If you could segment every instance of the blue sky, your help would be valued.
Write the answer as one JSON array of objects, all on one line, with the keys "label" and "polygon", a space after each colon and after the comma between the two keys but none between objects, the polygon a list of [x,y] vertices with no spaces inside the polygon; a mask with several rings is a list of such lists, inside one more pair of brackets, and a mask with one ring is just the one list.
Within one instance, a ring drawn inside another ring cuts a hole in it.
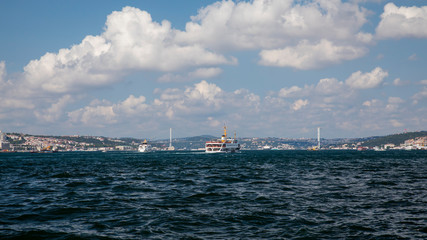
[{"label": "blue sky", "polygon": [[167,138],[171,126],[174,130],[174,136],[179,137],[207,134],[220,135],[223,123],[240,136],[316,137],[317,127],[321,127],[323,137],[359,137],[391,134],[406,131],[427,130],[427,7],[424,1],[327,1],[323,0],[297,1],[286,0],[254,1],[15,1],[0,1],[0,130],[7,132],[20,132],[33,134],[126,136],[152,139]]}]

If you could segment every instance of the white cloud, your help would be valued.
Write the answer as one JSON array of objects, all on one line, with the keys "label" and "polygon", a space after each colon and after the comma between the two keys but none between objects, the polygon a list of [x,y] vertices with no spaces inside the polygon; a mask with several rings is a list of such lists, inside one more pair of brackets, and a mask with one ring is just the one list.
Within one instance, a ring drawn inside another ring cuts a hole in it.
[{"label": "white cloud", "polygon": [[143,96],[136,97],[132,95],[131,94],[128,98],[119,104],[113,107],[114,111],[118,113],[126,114],[127,116],[135,114],[143,111],[148,107],[146,103],[145,105],[146,98]]},{"label": "white cloud", "polygon": [[199,68],[194,71],[189,73],[189,76],[195,79],[202,79],[211,78],[217,76],[222,73],[222,69],[218,68]]},{"label": "white cloud", "polygon": [[354,3],[337,1],[312,1],[296,2],[289,0],[257,0],[249,2],[241,1],[236,3],[229,1],[217,2],[199,10],[198,16],[192,16],[192,21],[186,24],[186,31],[177,33],[177,39],[185,43],[198,43],[209,48],[223,51],[239,49],[261,49],[259,63],[268,66],[293,67],[299,69],[308,69],[317,68],[347,60],[358,58],[366,54],[368,49],[363,46],[372,42],[372,34],[359,31],[366,22],[367,11]]},{"label": "white cloud", "polygon": [[90,126],[103,127],[109,124],[113,124],[117,122],[115,119],[117,114],[115,114],[112,106],[87,106],[85,107],[68,113],[68,116],[73,123],[78,123],[80,122],[86,125]]},{"label": "white cloud", "polygon": [[303,107],[309,104],[309,101],[307,99],[303,100],[304,99],[299,99],[295,101],[292,105],[292,109],[296,111],[301,109]]},{"label": "white cloud", "polygon": [[72,123],[78,123],[80,122],[86,125],[102,127],[108,124],[113,124],[118,122],[120,118],[126,118],[134,116],[140,113],[145,111],[148,107],[145,103],[145,96],[136,97],[131,94],[128,98],[123,101],[116,104],[111,104],[107,101],[93,101],[90,106],[85,107],[68,113],[68,117],[69,117]]},{"label": "white cloud", "polygon": [[152,21],[150,14],[133,7],[125,7],[120,11],[115,11],[107,17],[105,32],[98,36],[86,36],[81,43],[68,49],[62,49],[57,53],[47,53],[38,60],[33,60],[24,68],[26,81],[31,87],[51,92],[63,93],[75,91],[91,86],[102,86],[120,80],[122,74],[132,70],[172,71],[188,67],[198,67],[222,64],[236,64],[236,58],[228,59],[221,55],[207,50],[198,44],[191,44],[177,43],[175,38],[177,30],[171,29],[171,25],[167,20],[160,23]]},{"label": "white cloud", "polygon": [[201,81],[200,83],[195,84],[195,87],[191,89],[189,88],[185,91],[186,97],[187,95],[190,100],[199,100],[201,99],[206,100],[209,102],[214,102],[216,96],[222,93],[222,91],[219,87],[214,84],[210,84],[205,81]]},{"label": "white cloud", "polygon": [[381,20],[376,29],[376,33],[379,38],[401,38],[406,37],[427,38],[427,6],[419,7],[414,6],[412,7],[398,7],[393,3],[389,3],[384,6],[384,11],[381,16]]},{"label": "white cloud", "polygon": [[368,107],[378,106],[381,102],[380,101],[376,99],[371,99],[373,100],[369,100],[362,103],[364,104],[361,105]]},{"label": "white cloud", "polygon": [[376,68],[370,72],[366,73],[362,73],[361,71],[358,71],[354,73],[346,80],[346,84],[353,88],[358,89],[365,89],[378,87],[382,82],[384,78],[388,76],[388,72],[379,67]]},{"label": "white cloud", "polygon": [[[24,68],[24,81],[17,87],[31,93],[43,92],[66,94],[84,91],[88,88],[109,85],[122,80],[125,75],[132,71],[154,71],[167,72],[157,80],[164,82],[182,82],[188,79],[204,79],[216,76],[223,71],[217,67],[222,64],[237,64],[237,58],[227,57],[215,51],[251,49],[262,50],[260,64],[272,66],[287,66],[299,69],[312,69],[357,58],[366,54],[367,50],[364,46],[372,41],[372,35],[359,31],[366,22],[367,11],[354,3],[344,3],[340,1],[309,1],[295,3],[290,0],[257,0],[249,2],[239,2],[227,1],[217,2],[199,10],[198,15],[193,17],[186,25],[185,31],[173,29],[169,21],[154,22],[149,13],[133,7],[125,7],[120,11],[115,11],[107,17],[104,32],[97,36],[87,36],[79,43],[69,48],[60,49],[57,53],[47,53],[38,59],[30,61]],[[190,69],[198,68],[187,74],[176,74]]]},{"label": "white cloud", "polygon": [[190,81],[196,79],[206,79],[215,77],[221,74],[223,69],[215,67],[211,67],[213,68],[199,68],[193,71],[183,75],[181,74],[175,74],[169,73],[165,74],[158,78],[159,83],[160,82],[183,82]]},{"label": "white cloud", "polygon": [[[160,137],[159,134],[165,126],[181,129],[183,135],[188,136],[202,134],[216,134],[218,130],[211,129],[220,126],[225,122],[238,132],[240,136],[247,136],[264,134],[268,136],[307,136],[305,130],[314,129],[319,126],[350,136],[366,136],[372,133],[372,129],[387,132],[398,126],[389,120],[393,119],[402,124],[414,126],[421,123],[414,123],[410,121],[415,116],[422,118],[426,114],[414,111],[415,105],[406,105],[407,99],[400,96],[390,96],[384,101],[377,99],[366,99],[341,81],[334,78],[319,79],[317,84],[284,88],[263,98],[246,89],[238,89],[229,92],[212,83],[201,81],[190,86],[174,88],[157,89],[154,94],[158,96],[149,102],[144,96],[135,96],[131,95],[123,100],[114,103],[106,100],[94,100],[86,106],[73,109],[67,113],[62,104],[51,104],[46,111],[38,111],[41,115],[46,113],[46,121],[53,119],[60,119],[62,123],[75,129],[89,129],[91,134],[122,136],[138,136],[142,134]],[[424,101],[427,97],[421,93],[412,100]],[[66,114],[58,115],[54,114],[61,111]],[[57,108],[59,111],[49,111]]]},{"label": "white cloud", "polygon": [[337,45],[330,41],[323,38],[320,42],[313,44],[305,40],[301,41],[296,47],[287,47],[282,49],[268,50],[264,50],[260,52],[260,58],[261,56],[260,64],[268,66],[291,67],[305,70],[319,68],[324,66],[338,63],[344,60],[350,60],[358,58],[366,54],[367,53],[367,49],[363,47],[359,47],[348,45]]},{"label": "white cloud", "polygon": [[[260,63],[267,66],[290,67],[303,70],[323,67],[358,58],[368,53],[367,46],[373,42],[372,34],[361,32],[368,12],[353,1],[325,1],[256,0],[252,1],[221,1],[201,9],[186,26],[185,31],[174,29],[169,21],[155,22],[148,13],[132,7],[126,7],[109,15],[103,33],[97,36],[88,36],[75,45],[43,56],[28,63],[22,74],[13,74],[14,79],[7,79],[5,62],[0,62],[0,124],[23,124],[36,116],[39,124],[52,123],[52,128],[69,124],[73,130],[87,128],[79,133],[108,135],[137,136],[135,128],[154,134],[166,126],[187,129],[185,135],[211,133],[212,127],[220,127],[225,119],[238,126],[245,135],[299,136],[318,126],[344,131],[349,136],[371,134],[371,128],[388,132],[402,124],[422,127],[422,123],[411,123],[411,118],[427,119],[426,115],[416,105],[423,106],[427,97],[427,89],[422,89],[410,98],[394,96],[389,98],[386,92],[374,97],[358,94],[360,90],[381,86],[389,73],[378,67],[369,72],[355,72],[344,81],[332,77],[320,79],[317,83],[298,84],[276,89],[266,97],[262,97],[247,89],[236,89],[229,92],[215,84],[204,81],[222,74],[221,64],[237,64],[237,59],[227,56],[228,51],[259,51]],[[130,95],[117,102],[92,99],[91,88],[104,87],[122,80],[128,73],[137,72],[154,72],[164,74],[157,80],[163,82],[181,82],[197,80],[195,84],[190,86],[154,90],[154,99]],[[396,78],[393,82],[394,86],[404,87],[407,82]],[[419,84],[427,85],[426,79]],[[405,104],[412,100],[414,104]],[[401,36],[412,36],[407,33]],[[389,20],[388,15],[383,21]]]},{"label": "white cloud", "polygon": [[21,92],[22,89],[18,88],[8,77],[6,69],[6,64],[4,61],[0,61],[0,118],[6,119],[10,119],[10,121],[13,121],[16,112],[23,110],[24,112],[28,112],[28,110],[32,110],[36,107],[35,100],[30,97],[34,97],[24,93],[26,92]]},{"label": "white cloud", "polygon": [[342,90],[344,84],[336,79],[334,78],[326,78],[324,79],[320,79],[315,89],[318,93],[325,95],[339,95],[341,90]]},{"label": "white cloud", "polygon": [[293,86],[289,88],[284,88],[280,89],[279,93],[279,97],[286,97],[295,96],[295,94],[300,92],[303,89],[297,86]]},{"label": "white cloud", "polygon": [[[356,95],[354,90],[349,87],[342,82],[334,78],[323,78],[325,79],[320,79],[318,83],[314,85],[306,85],[302,88],[297,86],[293,86],[290,88],[283,88],[278,91],[277,96],[280,98],[293,98],[295,99],[304,97],[310,99],[309,101],[313,107],[330,111],[336,108],[345,108],[346,104],[353,101]],[[295,105],[290,108],[297,107],[298,109],[299,104]],[[304,102],[299,101],[300,104]]]},{"label": "white cloud", "polygon": [[[188,130],[194,131],[194,134],[200,134],[200,129],[207,129],[211,126],[225,120],[221,117],[225,115],[230,121],[242,114],[242,111],[247,113],[243,114],[245,117],[254,114],[259,110],[260,97],[246,90],[242,89],[227,93],[216,85],[205,81],[202,81],[189,87],[182,89],[178,88],[158,89],[155,94],[159,94],[159,98],[155,99],[150,103],[146,102],[143,96],[138,97],[130,96],[125,100],[117,103],[111,103],[107,101],[95,101],[90,105],[73,111],[68,113],[70,123],[76,126],[82,126],[100,128],[113,125],[116,126],[131,125],[138,126],[146,131],[155,131],[155,129],[147,129],[147,126],[152,126],[162,123],[164,124],[173,122],[173,126],[195,126]],[[207,119],[213,119],[208,124]],[[144,125],[140,125],[141,122],[147,123]]]},{"label": "white cloud", "polygon": [[64,96],[60,98],[57,102],[53,103],[50,107],[46,109],[36,110],[34,113],[37,118],[42,121],[48,122],[52,122],[51,123],[56,121],[62,116],[64,107],[65,107],[72,101],[72,97],[69,95],[64,95]]},{"label": "white cloud", "polygon": [[323,39],[346,40],[359,40],[363,42],[369,41],[370,34],[358,32],[366,22],[367,11],[355,4],[338,1],[313,1],[295,2],[291,0],[256,0],[251,2],[240,1],[236,3],[229,1],[217,2],[200,10],[197,16],[192,17],[192,21],[187,23],[185,32],[179,33],[179,38],[184,42],[197,42],[214,49],[237,49],[280,48],[289,43],[306,39],[316,40]]}]

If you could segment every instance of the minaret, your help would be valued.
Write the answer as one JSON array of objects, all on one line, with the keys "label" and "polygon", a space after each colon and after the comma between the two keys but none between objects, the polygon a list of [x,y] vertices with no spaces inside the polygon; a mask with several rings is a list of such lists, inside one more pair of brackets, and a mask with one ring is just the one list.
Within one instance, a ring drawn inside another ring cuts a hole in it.
[{"label": "minaret", "polygon": [[317,148],[320,149],[320,127],[317,128],[318,136],[318,143]]}]

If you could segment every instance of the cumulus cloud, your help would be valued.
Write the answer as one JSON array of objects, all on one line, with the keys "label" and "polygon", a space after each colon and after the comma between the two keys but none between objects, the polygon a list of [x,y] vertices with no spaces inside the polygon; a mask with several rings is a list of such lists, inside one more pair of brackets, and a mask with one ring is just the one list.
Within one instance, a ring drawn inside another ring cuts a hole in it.
[{"label": "cumulus cloud", "polygon": [[338,1],[308,1],[300,2],[277,0],[256,0],[248,2],[243,1],[239,2],[227,1],[218,2],[201,9],[197,15],[192,17],[192,21],[186,24],[185,32],[180,32],[176,35],[179,40],[186,43],[197,43],[212,49],[223,50],[236,49],[261,49],[260,56],[260,64],[270,66],[291,67],[299,69],[308,69],[317,68],[347,60],[351,60],[365,55],[367,50],[364,46],[372,42],[372,34],[359,31],[366,22],[367,11],[356,4]]},{"label": "cumulus cloud", "polygon": [[379,67],[376,68],[370,72],[366,73],[362,73],[361,71],[358,71],[354,73],[346,80],[346,84],[353,88],[358,89],[365,89],[378,87],[382,82],[384,78],[388,76],[388,72]]},{"label": "cumulus cloud", "polygon": [[189,87],[185,92],[189,99],[194,100],[199,100],[201,99],[209,101],[207,102],[212,102],[214,101],[216,96],[220,94],[221,94],[222,90],[217,86],[214,84],[210,84],[205,81],[201,81],[200,83],[195,84],[194,88],[190,89]]},{"label": "cumulus cloud", "polygon": [[[297,136],[315,126],[336,128],[360,134],[369,133],[372,129],[382,129],[399,125],[389,119],[405,125],[411,120],[396,116],[397,111],[404,115],[413,116],[411,109],[403,107],[408,100],[400,97],[377,96],[367,99],[357,94],[361,90],[380,86],[389,73],[378,67],[369,72],[355,72],[344,81],[332,77],[320,79],[317,83],[303,85],[295,84],[274,91],[264,98],[246,89],[237,89],[229,92],[216,85],[205,80],[222,74],[221,64],[237,64],[237,59],[226,54],[230,52],[243,51],[259,52],[259,63],[266,66],[289,67],[302,70],[319,68],[362,57],[368,52],[367,47],[373,40],[372,34],[360,31],[367,20],[368,11],[357,5],[357,1],[301,1],[279,0],[229,1],[224,0],[204,7],[187,23],[184,31],[174,29],[169,21],[154,22],[148,12],[131,7],[126,7],[109,15],[103,32],[97,36],[87,36],[80,43],[53,53],[48,53],[28,63],[22,74],[12,81],[7,80],[5,63],[0,61],[0,121],[37,118],[40,122],[65,122],[74,126],[96,129],[103,135],[107,126],[110,130],[108,134],[136,136],[133,129],[139,128],[154,132],[165,126],[193,126],[186,135],[206,133],[213,127],[221,126],[226,118],[250,134],[260,132],[273,136],[291,132]],[[122,80],[126,75],[135,72],[155,72],[160,75],[159,82],[183,82],[197,80],[195,85],[155,90],[153,99],[131,95],[120,101],[96,100],[86,104],[93,96],[87,93],[92,88],[110,85]],[[398,8],[397,14],[385,15],[377,29],[377,36],[388,37],[414,36],[402,30],[402,26],[417,26],[419,18],[402,12],[405,8]],[[404,15],[407,19],[397,25],[403,35],[386,35],[382,26],[396,16]],[[422,89],[412,97],[414,105],[427,100],[427,89]],[[405,81],[397,79],[388,87],[401,86]],[[23,110],[18,114],[8,114],[11,108]],[[5,91],[5,87],[13,82],[15,90]],[[425,114],[418,112],[418,118],[424,118]]]},{"label": "cumulus cloud", "polygon": [[[131,95],[123,100],[114,103],[107,100],[94,100],[91,104],[70,111],[65,115],[69,120],[61,118],[66,124],[81,128],[85,127],[95,131],[104,132],[107,126],[110,134],[119,132],[128,136],[135,136],[135,130],[130,130],[129,126],[146,134],[156,135],[165,126],[180,128],[184,126],[192,126],[185,128],[185,135],[207,134],[214,134],[218,132],[211,129],[222,125],[225,121],[241,134],[246,135],[258,132],[272,136],[293,134],[299,136],[306,134],[303,130],[321,126],[327,129],[337,129],[352,136],[356,134],[369,135],[373,128],[377,130],[395,128],[395,124],[389,120],[393,119],[406,126],[414,115],[413,109],[405,104],[408,100],[399,96],[390,96],[385,100],[375,99],[365,99],[348,85],[334,78],[325,78],[312,85],[298,86],[280,89],[268,96],[262,97],[246,89],[237,89],[233,91],[226,91],[217,85],[203,80],[192,85],[184,87],[160,89],[155,90],[155,99],[149,101],[143,96],[135,96]],[[412,100],[423,101],[427,98],[423,90]],[[61,109],[58,105],[52,104],[50,108]],[[39,114],[48,114],[54,112],[47,110]],[[417,117],[426,115],[418,112]],[[52,114],[52,119],[59,116]],[[282,127],[285,122],[287,127]]]},{"label": "cumulus cloud", "polygon": [[134,116],[146,110],[148,106],[145,103],[146,100],[144,96],[135,97],[131,95],[126,99],[116,104],[112,104],[106,100],[102,101],[94,101],[91,105],[68,113],[68,116],[71,122],[76,123],[82,123],[86,125],[99,127],[104,126],[107,124],[112,124],[117,123],[119,118],[125,118]]},{"label": "cumulus cloud", "polygon": [[328,65],[335,64],[345,60],[350,60],[358,58],[366,54],[367,49],[363,47],[359,47],[348,45],[336,45],[330,41],[323,38],[319,43],[312,44],[306,40],[301,41],[296,47],[287,47],[282,49],[268,50],[264,50],[260,52],[260,58],[261,56],[260,64],[268,66],[291,67],[304,70],[318,68]]},{"label": "cumulus cloud", "polygon": [[[154,129],[147,129],[147,126],[159,124],[159,122],[172,122],[177,125],[181,124],[194,126],[194,129],[207,129],[211,126],[216,126],[218,122],[223,123],[224,119],[224,115],[231,119],[239,118],[241,111],[246,112],[245,116],[249,116],[256,113],[260,102],[260,97],[246,90],[242,89],[227,93],[215,84],[206,82],[204,80],[191,86],[185,87],[184,89],[178,88],[157,89],[156,93],[160,96],[151,102],[146,102],[145,97],[141,96],[139,97],[129,96],[126,100],[116,103],[111,103],[107,101],[95,101],[88,106],[69,112],[68,115],[70,123],[75,125],[90,126],[101,128],[108,125],[122,125],[126,122],[133,125],[138,126],[146,131],[154,131]],[[140,125],[141,121],[146,124]]]},{"label": "cumulus cloud", "polygon": [[335,105],[340,105],[346,102],[351,100],[355,95],[355,91],[341,81],[340,81],[335,78],[325,78],[319,80],[317,84],[307,85],[303,87],[293,86],[289,88],[283,88],[279,90],[277,96],[281,98],[293,98],[295,99],[304,97],[306,98],[310,98],[313,106],[330,109]]},{"label": "cumulus cloud", "polygon": [[68,49],[62,49],[57,53],[47,53],[39,59],[31,61],[24,69],[26,82],[33,88],[40,88],[48,92],[66,93],[79,90],[84,87],[106,85],[119,80],[122,75],[127,72],[137,70],[173,71],[188,67],[199,67],[223,64],[235,64],[237,59],[229,59],[219,54],[209,51],[198,44],[190,44],[178,43],[176,39],[176,30],[171,28],[171,23],[165,20],[160,23],[154,22],[149,13],[132,7],[125,7],[120,11],[115,11],[107,17],[105,31],[99,36],[86,36],[81,43]]},{"label": "cumulus cloud", "polygon": [[277,94],[281,97],[289,97],[294,96],[300,92],[301,92],[302,88],[301,88],[297,86],[293,86],[289,88],[283,88],[279,90],[279,94]]},{"label": "cumulus cloud", "polygon": [[49,108],[40,110],[36,110],[34,114],[40,120],[47,122],[54,122],[60,118],[63,113],[63,111],[64,107],[72,101],[72,97],[69,95],[64,95],[64,96],[60,98],[57,102],[53,103]]},{"label": "cumulus cloud", "polygon": [[[197,42],[214,49],[236,49],[277,48],[295,40],[306,39],[320,39],[324,38],[340,40],[350,40],[357,36],[364,41],[369,40],[369,34],[360,32],[360,28],[365,24],[367,11],[352,3],[344,3],[340,1],[306,1],[302,3],[289,0],[257,0],[249,2],[241,1],[236,3],[232,1],[217,2],[199,10],[198,16],[193,16],[191,22],[187,23],[185,32],[180,33],[180,39],[185,42]],[[217,36],[222,36],[219,40]]]},{"label": "cumulus cloud", "polygon": [[362,105],[366,107],[369,107],[378,106],[379,103],[382,103],[377,99],[371,99],[373,100],[368,100],[364,102],[363,103]]},{"label": "cumulus cloud", "polygon": [[303,100],[304,99],[299,99],[295,101],[292,105],[292,109],[296,111],[301,109],[303,107],[309,104],[309,101],[307,99]]},{"label": "cumulus cloud", "polygon": [[324,79],[320,79],[315,89],[318,93],[325,95],[335,95],[333,94],[339,95],[339,94],[342,89],[344,84],[336,79],[334,78],[326,78]]},{"label": "cumulus cloud", "polygon": [[402,38],[406,37],[427,38],[427,6],[419,7],[414,6],[412,7],[398,7],[393,3],[389,3],[384,6],[384,11],[381,16],[381,20],[376,29],[377,37],[382,38]]},{"label": "cumulus cloud", "polygon": [[[229,1],[216,2],[203,8],[186,24],[185,31],[174,29],[169,21],[154,22],[149,13],[133,7],[125,7],[120,11],[115,11],[107,17],[104,32],[96,36],[87,36],[79,43],[69,48],[60,49],[57,53],[47,53],[38,59],[30,61],[24,68],[24,80],[21,85],[31,92],[44,91],[48,93],[65,94],[78,92],[89,87],[106,86],[121,80],[131,71],[158,71],[166,73],[157,80],[161,82],[182,82],[188,79],[205,79],[216,76],[223,71],[217,66],[223,64],[237,64],[237,58],[223,56],[222,52],[229,50],[260,50],[260,64],[271,66],[290,67],[301,69],[313,69],[363,56],[368,51],[364,46],[372,41],[372,35],[359,30],[366,22],[367,11],[354,3],[337,1],[308,1],[300,2],[276,0],[256,0],[248,2],[242,1],[237,2]],[[192,72],[181,74],[189,69],[197,69]]]}]

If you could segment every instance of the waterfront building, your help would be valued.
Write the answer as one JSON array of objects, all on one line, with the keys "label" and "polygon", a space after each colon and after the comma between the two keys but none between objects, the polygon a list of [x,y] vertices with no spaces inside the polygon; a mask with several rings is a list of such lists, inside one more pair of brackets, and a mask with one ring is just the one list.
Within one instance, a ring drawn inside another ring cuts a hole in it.
[{"label": "waterfront building", "polygon": [[5,151],[11,150],[11,145],[6,140],[6,135],[0,131],[0,150]]}]

